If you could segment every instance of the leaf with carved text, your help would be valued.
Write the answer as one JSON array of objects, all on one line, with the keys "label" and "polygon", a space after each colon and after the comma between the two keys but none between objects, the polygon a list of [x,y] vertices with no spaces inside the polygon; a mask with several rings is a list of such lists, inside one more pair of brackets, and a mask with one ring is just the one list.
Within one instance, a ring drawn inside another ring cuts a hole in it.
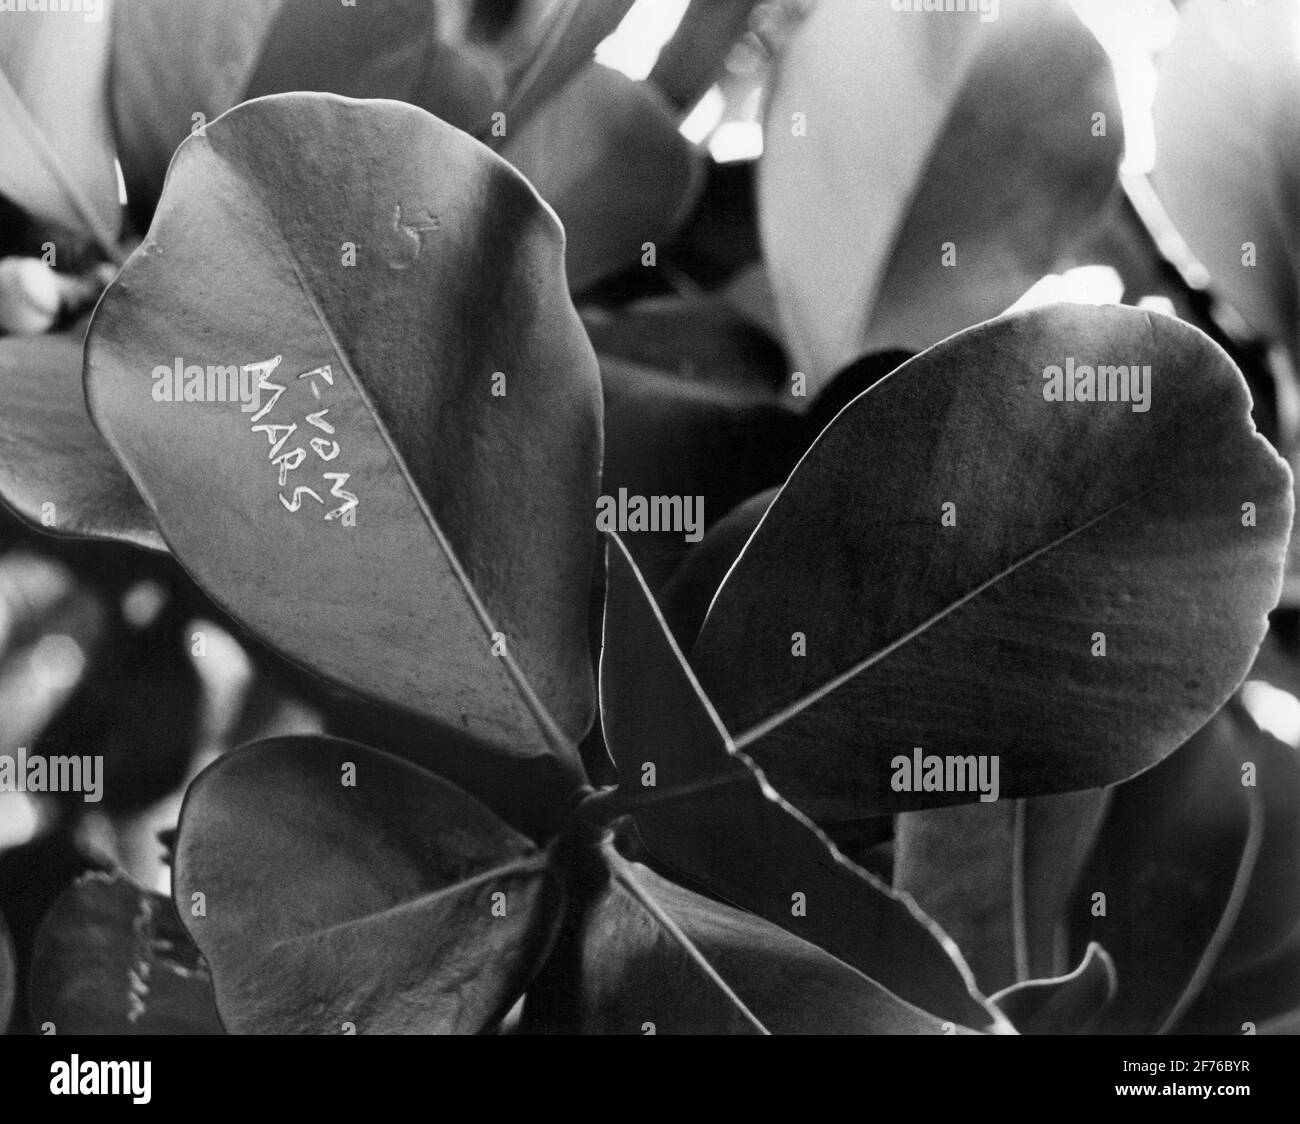
[{"label": "leaf with carved text", "polygon": [[527,182],[481,144],[410,105],[288,93],[243,104],[181,145],[149,236],[102,298],[88,335],[86,381],[92,415],[149,503],[174,554],[214,599],[259,636],[315,670],[515,756],[554,755],[577,770],[575,744],[590,724],[594,703],[586,630],[593,513],[601,451],[600,389],[595,361],[563,282],[561,230]]}]

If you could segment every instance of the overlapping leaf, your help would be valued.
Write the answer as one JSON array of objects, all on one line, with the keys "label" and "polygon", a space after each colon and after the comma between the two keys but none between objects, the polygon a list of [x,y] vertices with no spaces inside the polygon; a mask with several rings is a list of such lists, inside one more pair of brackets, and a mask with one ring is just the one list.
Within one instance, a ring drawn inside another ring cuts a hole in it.
[{"label": "overlapping leaf", "polygon": [[601,663],[602,716],[606,739],[642,839],[654,855],[717,895],[826,950],[900,998],[946,1020],[982,1030],[997,1018],[973,990],[970,974],[949,939],[911,902],[847,861],[811,823],[781,799],[746,758],[734,753],[727,735],[672,640],[652,598],[620,540],[611,536],[604,650]]},{"label": "overlapping leaf", "polygon": [[[1293,506],[1290,473],[1250,422],[1248,394],[1232,362],[1199,331],[1172,319],[1132,309],[1061,305],[1009,316],[955,336],[905,364],[849,404],[800,462],[719,590],[693,652],[692,663],[724,722],[786,797],[817,819],[835,820],[979,799],[976,791],[907,791],[892,763],[899,754],[972,755],[999,763],[1001,797],[1041,795],[1113,784],[1152,765],[1191,735],[1223,703],[1248,669],[1276,599]],[[1141,409],[1142,380],[1129,377],[1130,401],[1056,401],[1045,398],[1052,367],[1149,369],[1148,410]]]},{"label": "overlapping leaf", "polygon": [[140,888],[123,875],[88,874],[64,891],[45,918],[36,936],[29,989],[31,1015],[36,1026],[52,1023],[57,1034],[218,1034],[223,1032],[215,1011],[210,975],[177,918],[170,900]]},{"label": "overlapping leaf", "polygon": [[654,87],[593,62],[531,116],[526,127],[510,130],[500,152],[524,174],[555,209],[567,232],[567,271],[571,288],[578,291],[621,269],[636,265],[646,252],[645,243],[662,243],[684,220],[702,185],[701,157],[678,131],[675,119]]},{"label": "overlapping leaf", "polygon": [[175,857],[175,897],[178,911],[211,967],[218,1010],[227,1029],[237,1033],[475,1033],[491,1028],[515,1002],[548,953],[563,907],[563,889],[550,869],[550,858],[456,786],[396,758],[349,742],[304,737],[267,740],[221,758],[190,786],[183,806]]},{"label": "overlapping leaf", "polygon": [[1105,815],[1110,789],[1092,789],[1052,796],[990,802],[904,813],[896,819],[893,887],[912,896],[958,944],[984,992],[997,991],[1025,981],[1065,975],[1067,968],[1063,961],[1069,898]]},{"label": "overlapping leaf", "polygon": [[82,377],[81,332],[70,332],[26,338],[0,338],[0,398],[5,403],[0,415],[0,500],[28,522],[52,533],[114,539],[158,551],[166,550],[151,512],[87,415]]},{"label": "overlapping leaf", "polygon": [[[290,93],[236,107],[180,147],[150,235],[105,295],[88,334],[86,380],[91,413],[153,509],[171,549],[215,599],[265,639],[326,674],[520,757],[551,752],[575,764],[572,746],[590,724],[593,700],[586,632],[591,533],[600,451],[600,392],[595,360],[564,286],[561,231],[535,193],[508,165],[466,135],[407,105]],[[256,401],[160,401],[158,369],[182,365],[256,375]]]},{"label": "overlapping leaf", "polygon": [[[1122,148],[1120,114],[1106,55],[1062,0],[1003,5],[996,20],[986,22],[972,12],[952,18],[931,18],[880,2],[825,0],[812,11],[782,54],[767,115],[764,158],[760,166],[760,218],[765,249],[794,360],[816,385],[864,351],[896,346],[917,350],[1005,310],[1049,268],[1063,249],[1082,232],[1113,186]],[[1097,113],[1105,114],[1105,135],[1093,133]]]},{"label": "overlapping leaf", "polygon": [[609,848],[605,853],[613,874],[586,913],[579,936],[580,952],[571,996],[573,1031],[610,1034],[936,1034],[973,1032],[912,1007],[842,962],[779,927],[676,886],[639,864],[627,863]]},{"label": "overlapping leaf", "polygon": [[992,999],[1011,1020],[1021,1034],[1055,1035],[1088,1033],[1113,1000],[1116,989],[1116,977],[1113,963],[1102,947],[1094,942],[1089,945],[1080,965],[1067,975],[1051,979],[1036,979],[1016,984],[993,995]]}]

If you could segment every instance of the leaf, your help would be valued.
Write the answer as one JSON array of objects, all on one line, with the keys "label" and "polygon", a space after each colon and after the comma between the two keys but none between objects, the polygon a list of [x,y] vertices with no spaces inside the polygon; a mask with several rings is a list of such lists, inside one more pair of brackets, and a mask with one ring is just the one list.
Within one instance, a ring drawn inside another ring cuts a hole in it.
[{"label": "leaf", "polygon": [[[1209,842],[1227,836],[1229,840],[1246,839],[1246,844],[1236,853],[1231,842],[1222,847],[1225,857],[1240,853],[1231,912],[1225,904],[1213,947],[1202,954],[1195,989],[1189,985],[1176,1028],[1180,1033],[1237,1033],[1243,1021],[1260,1022],[1300,1003],[1300,889],[1296,876],[1297,837],[1300,832],[1300,756],[1293,747],[1259,730],[1234,702],[1218,717],[1221,789],[1217,798],[1225,823],[1216,836],[1197,825],[1191,829]],[[1245,786],[1245,765],[1252,766],[1255,785]]]},{"label": "leaf", "polygon": [[567,242],[566,266],[570,287],[577,292],[616,272],[637,264],[646,252],[645,243],[662,243],[681,225],[702,187],[702,158],[678,131],[676,121],[658,91],[645,82],[636,82],[607,67],[592,62],[531,116],[526,128],[510,130],[500,152],[528,178],[556,212],[565,229]]},{"label": "leaf", "polygon": [[1096,837],[1108,803],[1109,789],[1092,789],[1059,795],[902,813],[895,824],[894,888],[910,895],[951,936],[966,957],[982,990],[990,992],[1029,980],[1064,975],[1064,927],[1070,895]]},{"label": "leaf", "polygon": [[1015,984],[993,995],[992,999],[1015,1025],[1021,1034],[1059,1035],[1088,1033],[1099,1016],[1113,1000],[1117,984],[1113,962],[1101,946],[1094,942],[1089,944],[1083,960],[1073,972],[1055,979],[1036,979]]},{"label": "leaf", "polygon": [[324,737],[273,738],[220,758],[191,784],[183,805],[174,865],[177,908],[212,969],[217,1005],[227,1029],[234,1033],[473,1033],[488,1029],[509,1010],[544,959],[561,915],[563,890],[544,853],[455,786],[404,761],[365,747]]},{"label": "leaf", "polygon": [[604,852],[612,873],[585,912],[577,938],[578,950],[570,983],[571,1025],[545,1028],[591,1034],[912,1034],[973,1033],[931,1016],[902,1001],[835,958],[771,924],[674,885],[643,866],[625,861],[607,845]]},{"label": "leaf", "polygon": [[[30,337],[0,337],[0,396],[6,407],[0,414],[0,497],[13,512],[34,526],[53,533],[117,540],[157,551],[166,550],[154,518],[131,481],[89,419],[81,377],[82,351],[79,335],[71,332]],[[53,515],[52,524],[42,516]]]},{"label": "leaf", "polygon": [[358,5],[321,5],[311,0],[284,0],[262,44],[259,57],[248,82],[245,97],[250,99],[276,93],[310,90],[361,98],[404,99],[413,90],[436,36],[436,6],[424,0],[380,0]]},{"label": "leaf", "polygon": [[910,901],[846,860],[816,828],[772,790],[749,761],[737,753],[674,643],[622,541],[611,535],[604,647],[601,663],[601,700],[605,738],[641,839],[653,855],[723,899],[752,912],[831,953],[900,998],[944,1019],[980,1029],[996,1021],[996,1016],[973,991],[971,975],[950,940]]},{"label": "leaf", "polygon": [[94,239],[106,257],[114,258],[121,217],[105,88],[109,57],[109,23],[101,19],[77,18],[8,18],[0,42],[0,150],[6,154],[0,170],[0,190],[38,219]]},{"label": "leaf", "polygon": [[[779,484],[791,471],[804,447],[801,419],[772,396],[720,385],[685,380],[633,362],[601,356],[606,452],[602,480],[603,494],[617,498],[622,488],[631,496],[700,497],[705,528],[756,491]],[[666,580],[692,546],[681,533],[633,532],[628,541],[639,563],[656,588]],[[692,535],[701,528],[687,528]]]},{"label": "leaf", "polygon": [[[765,123],[765,150],[759,174],[760,223],[765,250],[794,361],[815,388],[861,353],[893,346],[916,350],[1003,311],[1043,275],[1086,226],[1112,189],[1122,149],[1119,108],[1106,55],[1063,0],[1005,6],[996,22],[985,22],[971,14],[943,20],[896,12],[884,3],[824,0],[800,26],[780,59]],[[1107,136],[1092,136],[1093,113],[1106,113]],[[955,246],[956,266],[943,265],[947,242]]]},{"label": "leaf", "polygon": [[682,560],[663,589],[662,606],[664,616],[678,646],[688,651],[698,635],[712,600],[734,562],[780,489],[771,488],[749,498],[730,511],[713,525],[702,540]]},{"label": "leaf", "polygon": [[[1127,308],[1060,305],[1008,316],[959,334],[909,361],[851,402],[804,456],[719,590],[693,651],[692,664],[728,729],[786,797],[816,820],[832,821],[976,800],[976,791],[895,791],[897,755],[974,756],[999,769],[999,796],[1014,798],[1106,786],[1148,768],[1193,734],[1224,702],[1248,670],[1276,597],[1293,504],[1289,471],[1250,423],[1247,389],[1229,359],[1199,331],[1171,318]],[[1045,401],[1043,371],[1069,364],[1150,366],[1145,413],[1129,402]],[[806,657],[791,657],[796,632],[805,635]],[[1106,657],[1092,655],[1098,633],[1106,634]]]},{"label": "leaf", "polygon": [[[560,231],[529,185],[480,144],[411,106],[295,93],[262,99],[235,108],[180,147],[150,236],[104,295],[89,332],[86,382],[91,414],[149,502],[174,553],[214,599],[255,633],[315,670],[518,757],[553,753],[577,770],[575,744],[589,726],[594,703],[586,625],[600,441],[600,395],[594,358],[563,285]],[[257,402],[158,402],[151,371],[176,365],[263,367]],[[356,247],[356,265],[341,264],[346,245]]]},{"label": "leaf", "polygon": [[[1157,155],[1152,181],[1170,218],[1227,299],[1256,330],[1287,346],[1295,358],[1300,338],[1300,275],[1297,271],[1297,233],[1300,221],[1294,202],[1300,187],[1300,164],[1295,157],[1300,138],[1293,107],[1300,92],[1293,51],[1300,35],[1300,14],[1292,4],[1243,5],[1228,11],[1222,4],[1191,0],[1181,6],[1179,30],[1158,59],[1158,78],[1152,110]],[[1244,262],[1248,241],[1256,257],[1250,266]]]},{"label": "leaf", "polygon": [[513,67],[508,71],[509,96],[500,109],[515,130],[559,94],[570,81],[585,74],[596,49],[617,27],[632,6],[633,0],[547,0],[543,7],[542,34],[531,41],[525,65]]},{"label": "leaf", "polygon": [[13,943],[2,912],[0,914],[0,1035],[6,1031],[15,1005],[16,985],[16,963]]},{"label": "leaf", "polygon": [[[112,15],[111,112],[117,151],[133,215],[141,225],[147,223],[162,189],[166,171],[177,145],[199,124],[211,121],[242,100],[260,56],[264,40],[284,5],[284,0],[250,0],[235,7],[198,0],[133,0],[115,5]],[[367,6],[351,9],[334,6],[364,16]],[[323,16],[328,6],[318,6]]]},{"label": "leaf", "polygon": [[673,36],[662,49],[649,76],[679,110],[688,110],[705,94],[722,72],[731,49],[744,32],[758,0],[691,0]]},{"label": "leaf", "polygon": [[1091,862],[1079,881],[1075,907],[1077,943],[1100,941],[1113,958],[1119,981],[1117,995],[1098,1028],[1109,1033],[1152,1033],[1175,1029],[1184,1011],[1204,988],[1239,915],[1244,892],[1255,866],[1259,842],[1258,804],[1242,784],[1234,723],[1228,710],[1220,712],[1184,746],[1154,768],[1118,788]]},{"label": "leaf", "polygon": [[79,879],[58,897],[37,933],[31,969],[30,1006],[34,1024],[53,1023],[57,1034],[222,1034],[215,1010],[210,975],[166,898],[137,886],[127,876],[91,873]]},{"label": "leaf", "polygon": [[688,299],[674,297],[641,301],[613,312],[596,306],[580,309],[584,325],[598,355],[645,366],[686,383],[723,387],[754,396],[770,398],[772,390],[787,390],[786,363],[778,345],[728,307],[724,299],[715,293]]}]

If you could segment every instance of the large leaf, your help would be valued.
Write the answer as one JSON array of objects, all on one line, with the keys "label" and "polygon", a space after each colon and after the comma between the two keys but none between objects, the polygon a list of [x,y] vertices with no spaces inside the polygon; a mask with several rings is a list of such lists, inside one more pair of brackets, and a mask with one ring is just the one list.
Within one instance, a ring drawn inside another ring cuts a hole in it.
[{"label": "large leaf", "polygon": [[29,987],[30,1011],[37,1027],[51,1022],[58,1034],[218,1034],[223,1032],[215,1011],[210,974],[179,922],[169,899],[140,888],[124,875],[88,874],[64,891],[47,914],[36,937]]},{"label": "large leaf", "polygon": [[50,532],[118,540],[161,552],[166,550],[151,512],[88,416],[81,377],[82,350],[79,332],[0,339],[0,397],[5,405],[0,415],[0,499],[25,520]]},{"label": "large leaf", "polygon": [[106,257],[114,256],[121,217],[106,93],[110,37],[103,4],[99,20],[87,18],[91,13],[66,13],[64,18],[48,18],[48,14],[7,12],[0,35],[0,150],[5,153],[0,169],[0,191],[38,219],[94,239]]},{"label": "large leaf", "polygon": [[993,1000],[1011,1020],[1021,1034],[1086,1034],[1113,1000],[1116,989],[1116,976],[1113,963],[1100,944],[1090,943],[1083,960],[1073,972],[1051,979],[1037,979],[1016,984],[992,996]]},{"label": "large leaf", "polygon": [[584,912],[576,937],[576,962],[564,978],[571,993],[559,996],[561,1018],[537,1029],[609,1034],[766,1034],[913,1034],[972,1033],[911,1006],[829,954],[771,924],[674,885],[639,864],[628,863],[607,845],[603,852],[611,872]]},{"label": "large leaf", "polygon": [[601,663],[601,699],[605,737],[641,839],[655,856],[721,897],[821,947],[903,999],[948,1020],[982,1029],[997,1018],[973,991],[970,974],[951,942],[914,904],[844,858],[814,826],[776,794],[747,759],[738,755],[668,632],[655,603],[620,540],[611,536],[604,650]]},{"label": "large leaf", "polygon": [[[261,636],[312,668],[518,756],[554,752],[575,763],[572,745],[590,725],[593,701],[586,629],[593,513],[600,453],[600,391],[594,358],[564,287],[561,232],[535,193],[507,164],[464,134],[409,106],[294,93],[244,103],[180,147],[150,235],[102,299],[89,333],[86,378],[91,413],[151,505],[172,550],[215,599]],[[152,370],[178,362],[202,366],[266,364],[258,403],[154,401]]]},{"label": "large leaf", "polygon": [[592,62],[531,117],[526,128],[509,131],[501,152],[531,181],[559,215],[567,235],[567,273],[575,292],[642,260],[645,243],[662,244],[684,220],[703,182],[701,156],[677,130],[676,122],[656,88]]},{"label": "large leaf", "polygon": [[[1082,231],[1112,188],[1122,148],[1120,114],[1106,56],[1062,0],[1004,5],[995,21],[985,22],[972,13],[948,19],[896,12],[882,0],[823,0],[802,25],[782,54],[766,119],[764,158],[760,165],[760,216],[764,245],[793,358],[815,386],[864,351],[896,346],[917,350],[1004,310],[1050,268],[1058,254]],[[1106,113],[1106,136],[1091,135],[1095,112]],[[955,246],[955,264],[943,262],[946,243]]]},{"label": "large leaf", "polygon": [[[1289,471],[1251,424],[1247,388],[1226,355],[1197,330],[1171,318],[1127,308],[1060,305],[1009,316],[952,337],[897,369],[847,406],[802,459],[719,590],[694,649],[693,664],[728,729],[787,798],[816,819],[837,820],[980,799],[977,791],[907,791],[895,757],[971,755],[998,769],[998,797],[1033,796],[1113,784],[1152,765],[1189,737],[1222,705],[1249,667],[1277,594],[1293,505]],[[1145,412],[1136,401],[1047,401],[1044,371],[1072,364],[1149,366]]]},{"label": "large leaf", "polygon": [[[1300,181],[1300,134],[1294,107],[1300,95],[1300,73],[1296,66],[1296,44],[1300,39],[1300,8],[1290,2],[1226,6],[1214,0],[1188,0],[1182,6],[1178,33],[1158,58],[1158,81],[1152,108],[1157,152],[1153,180],[1164,208],[1220,290],[1255,330],[1290,348],[1295,357],[1300,339],[1300,274],[1297,267]],[[1246,242],[1254,244],[1253,261],[1248,265]]]},{"label": "large leaf", "polygon": [[228,1030],[239,1033],[472,1033],[488,1029],[507,1012],[545,958],[561,915],[563,892],[543,852],[454,785],[387,754],[332,739],[302,737],[267,740],[221,758],[190,786],[183,806],[175,855],[175,898],[179,912],[212,969],[218,1009]]},{"label": "large leaf", "polygon": [[895,825],[894,889],[910,894],[953,938],[969,962],[981,989],[989,993],[1027,980],[1064,975],[1065,927],[1070,894],[1092,847],[1108,803],[1109,789],[1090,789],[1074,793],[903,813]]},{"label": "large leaf", "polygon": [[[243,99],[268,30],[284,6],[284,0],[247,0],[235,6],[198,0],[128,0],[115,6],[112,23],[111,110],[117,153],[135,218],[147,220],[156,202],[174,149],[198,125],[209,122]],[[364,17],[369,5],[351,8],[335,7]],[[331,5],[319,6],[327,16]]]}]

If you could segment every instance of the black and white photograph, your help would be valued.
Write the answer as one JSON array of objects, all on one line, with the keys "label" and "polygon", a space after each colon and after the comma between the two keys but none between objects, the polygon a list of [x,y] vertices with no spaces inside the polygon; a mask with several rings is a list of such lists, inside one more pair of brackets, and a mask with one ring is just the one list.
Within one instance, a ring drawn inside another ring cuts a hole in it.
[{"label": "black and white photograph", "polygon": [[[1300,1034],[1300,547],[1293,524],[1300,445],[1300,0],[0,0],[0,1031],[0,1070],[45,1107],[192,1104],[183,1065],[267,1054],[192,1036],[371,1037],[366,1064],[427,1067],[397,1036],[878,1036],[878,1073],[980,1064],[1006,1104],[1044,1104],[1033,1080],[1115,1102],[1259,1100],[1271,1037]],[[300,1043],[286,1054],[305,1083],[350,1049]],[[1038,1043],[923,1043],[932,1036],[1036,1038]]]}]

